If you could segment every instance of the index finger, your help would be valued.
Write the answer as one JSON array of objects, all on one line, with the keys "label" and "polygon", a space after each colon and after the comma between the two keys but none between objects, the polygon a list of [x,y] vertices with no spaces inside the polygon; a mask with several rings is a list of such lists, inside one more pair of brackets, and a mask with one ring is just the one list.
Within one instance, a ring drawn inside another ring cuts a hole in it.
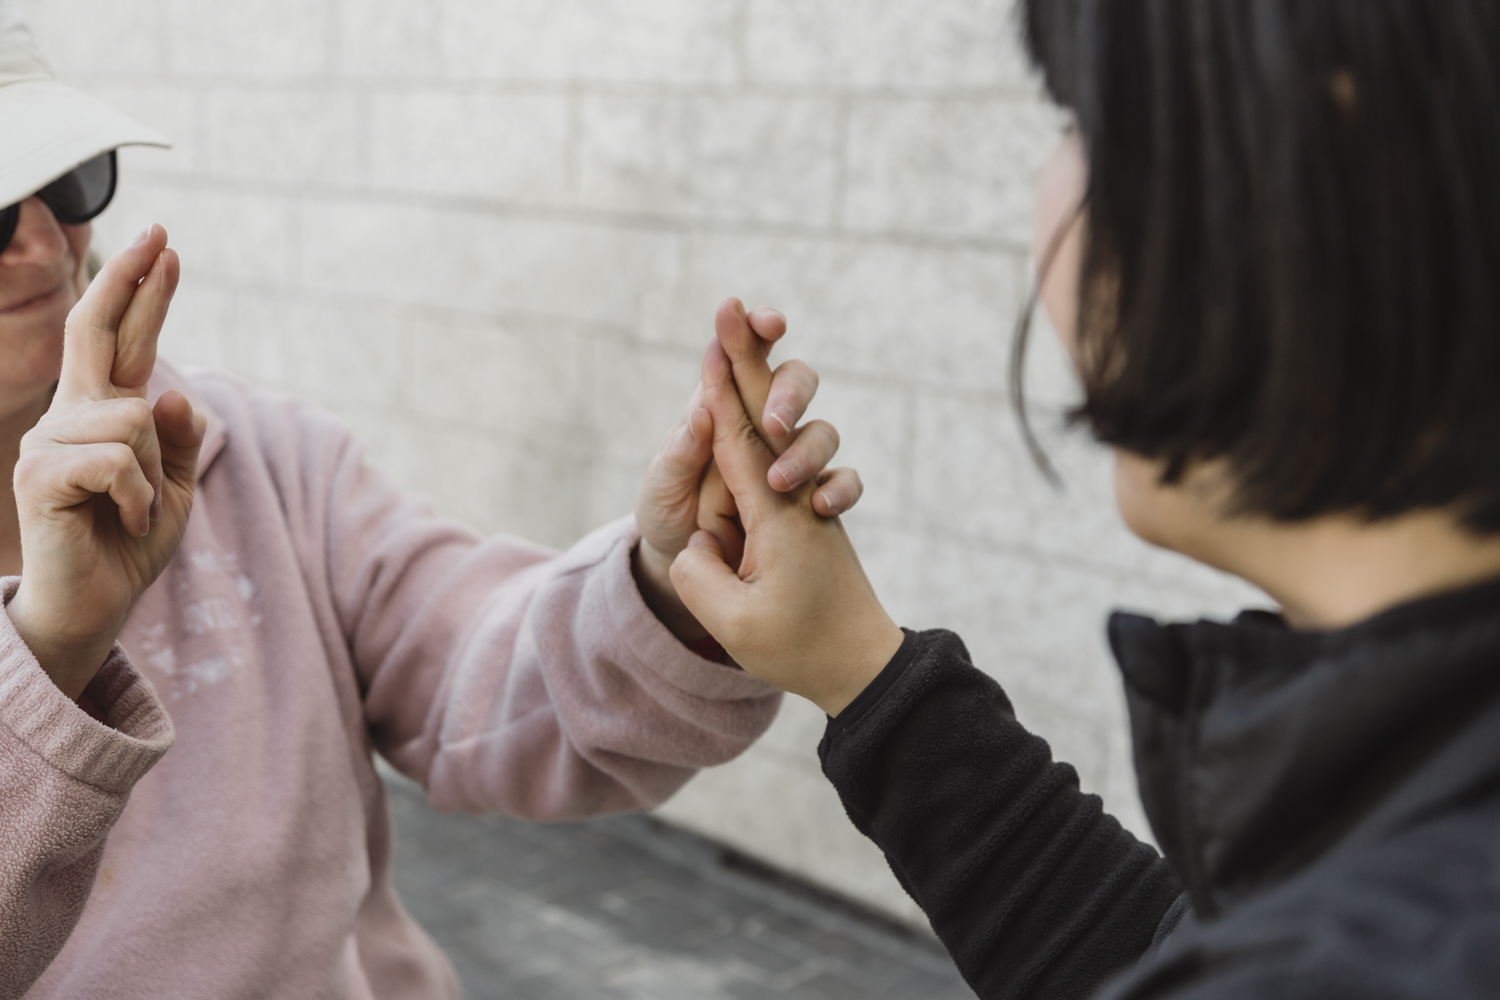
[{"label": "index finger", "polygon": [[743,405],[755,430],[766,440],[775,454],[779,455],[791,443],[790,438],[774,438],[765,431],[763,416],[773,383],[773,374],[768,362],[770,341],[763,339],[751,325],[751,319],[740,300],[731,297],[721,305],[715,319],[715,329],[718,340],[732,368],[733,378]]},{"label": "index finger", "polygon": [[[772,345],[783,337],[787,331],[787,319],[780,311],[768,306],[760,306],[748,312],[748,319],[751,327],[761,339]],[[770,353],[770,345],[766,352]]]},{"label": "index finger", "polygon": [[[73,400],[108,398],[114,395],[116,361],[120,346],[120,326],[145,279],[157,267],[167,242],[167,233],[161,226],[153,224],[131,243],[110,258],[70,313],[65,328],[63,363],[57,393],[60,398]],[[138,370],[122,371],[121,376],[131,379],[122,386],[143,395],[149,368],[142,379]],[[153,364],[157,329],[149,331],[149,352],[139,344],[126,345],[135,359],[144,358],[148,353]]]},{"label": "index finger", "polygon": [[775,458],[765,440],[754,426],[741,399],[729,359],[720,343],[716,339],[709,346],[704,358],[702,379],[703,403],[713,419],[713,452],[716,465],[735,502],[744,530],[748,534],[763,520],[768,504],[782,503],[786,499],[772,490],[767,481],[768,471]]}]

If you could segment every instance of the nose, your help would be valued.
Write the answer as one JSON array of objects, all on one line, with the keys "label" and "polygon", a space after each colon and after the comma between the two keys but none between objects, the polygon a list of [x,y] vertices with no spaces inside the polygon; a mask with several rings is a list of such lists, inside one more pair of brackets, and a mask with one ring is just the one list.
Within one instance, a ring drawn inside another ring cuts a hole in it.
[{"label": "nose", "polygon": [[12,240],[0,255],[0,267],[35,266],[49,267],[58,263],[68,251],[69,244],[63,229],[44,202],[34,196],[21,203],[20,217]]}]

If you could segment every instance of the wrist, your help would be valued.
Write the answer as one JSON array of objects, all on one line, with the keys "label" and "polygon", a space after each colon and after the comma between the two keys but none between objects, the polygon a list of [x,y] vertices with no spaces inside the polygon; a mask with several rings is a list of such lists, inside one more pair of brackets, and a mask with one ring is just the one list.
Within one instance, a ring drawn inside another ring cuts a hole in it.
[{"label": "wrist", "polygon": [[689,643],[709,638],[709,633],[690,612],[682,601],[670,579],[670,570],[673,560],[659,551],[643,538],[632,552],[632,570],[637,586],[646,605],[672,634],[681,641]]},{"label": "wrist", "polygon": [[900,650],[905,640],[905,633],[891,619],[887,618],[865,634],[867,638],[858,645],[837,669],[829,673],[830,684],[826,689],[807,695],[830,718],[836,718],[876,680]]},{"label": "wrist", "polygon": [[88,637],[63,637],[47,627],[47,616],[31,606],[23,584],[6,607],[5,611],[18,635],[36,659],[40,667],[64,694],[76,701],[108,657],[116,639],[115,633]]}]

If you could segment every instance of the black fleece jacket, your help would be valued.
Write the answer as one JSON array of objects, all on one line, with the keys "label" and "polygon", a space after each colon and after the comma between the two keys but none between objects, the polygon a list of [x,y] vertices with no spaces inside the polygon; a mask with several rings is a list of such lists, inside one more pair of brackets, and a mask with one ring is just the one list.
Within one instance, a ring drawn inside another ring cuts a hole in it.
[{"label": "black fleece jacket", "polygon": [[829,726],[819,754],[855,825],[883,849],[897,877],[923,908],[969,982],[983,1000],[1098,997],[1102,1000],[1500,997],[1500,582],[1398,608],[1350,629],[1326,633],[1292,633],[1275,616],[1251,612],[1228,624],[1163,625],[1127,614],[1111,618],[1110,639],[1125,678],[1142,799],[1165,859],[1129,834],[1078,786],[1077,774],[1020,725],[999,685],[972,665],[961,641],[949,632],[913,633],[877,681]]}]

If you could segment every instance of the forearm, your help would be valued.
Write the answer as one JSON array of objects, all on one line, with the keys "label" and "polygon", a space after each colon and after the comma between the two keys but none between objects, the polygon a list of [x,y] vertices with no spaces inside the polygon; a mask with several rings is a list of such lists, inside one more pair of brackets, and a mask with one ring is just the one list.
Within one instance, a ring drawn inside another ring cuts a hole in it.
[{"label": "forearm", "polygon": [[855,824],[884,850],[896,874],[925,911],[968,980],[984,999],[1089,997],[1108,976],[1141,957],[1178,891],[1163,861],[1103,812],[1099,798],[1081,793],[1072,767],[1053,762],[1045,742],[1019,726],[1000,687],[972,666],[958,637],[939,632],[923,634],[902,650],[911,659],[897,679],[882,675],[875,703],[857,702],[832,725],[819,753]]},{"label": "forearm", "polygon": [[404,772],[426,784],[433,802],[442,808],[500,812],[537,820],[560,820],[648,807],[670,795],[699,768],[724,762],[741,752],[770,724],[780,700],[775,691],[736,669],[707,661],[682,644],[645,604],[632,571],[631,553],[640,537],[626,521],[607,526],[564,553],[552,553],[505,538],[479,539],[453,526],[414,517],[391,516],[392,531],[376,530],[332,547],[379,563],[356,573],[347,601],[347,620],[360,623],[352,643],[366,687],[365,711],[380,750]]}]

